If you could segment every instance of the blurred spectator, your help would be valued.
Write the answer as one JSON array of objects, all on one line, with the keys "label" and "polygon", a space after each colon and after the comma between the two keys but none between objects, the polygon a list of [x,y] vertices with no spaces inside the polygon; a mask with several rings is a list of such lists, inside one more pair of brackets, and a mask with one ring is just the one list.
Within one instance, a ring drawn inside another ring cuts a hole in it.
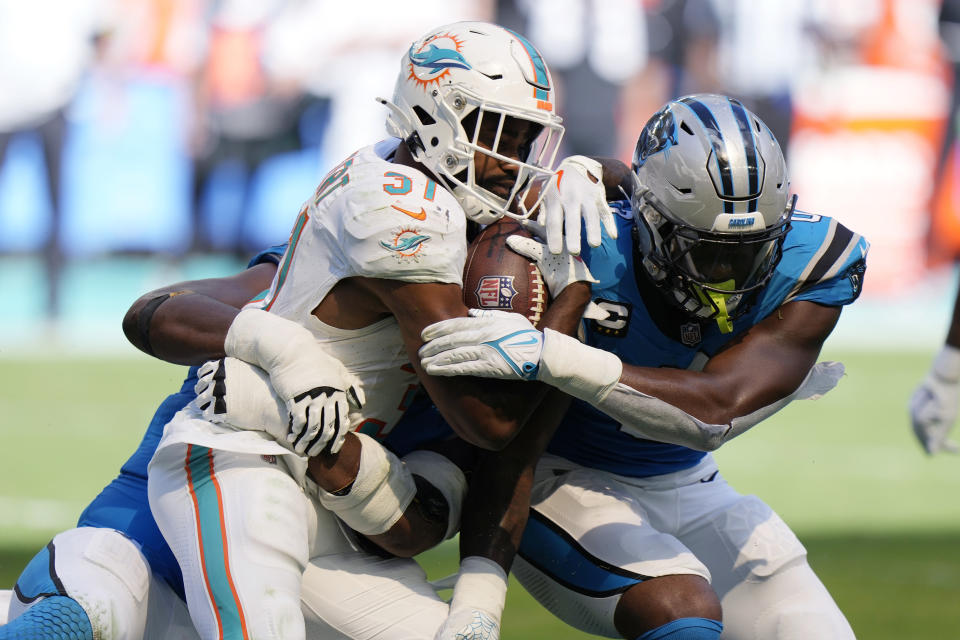
[{"label": "blurred spectator", "polygon": [[792,185],[801,196],[800,208],[839,218],[843,223],[860,230],[871,242],[871,276],[864,282],[864,296],[891,296],[915,290],[916,284],[925,276],[932,179],[941,142],[949,86],[945,83],[936,30],[936,14],[941,0],[852,0],[848,3],[811,2],[819,60],[813,72],[798,74],[793,97],[793,127],[791,141]]},{"label": "blurred spectator", "polygon": [[667,93],[660,102],[661,104],[676,96],[706,91],[719,92],[721,88],[717,76],[716,58],[720,25],[711,0],[648,0],[646,4],[651,65],[659,64],[663,66],[667,75]]},{"label": "blurred spectator", "polygon": [[[271,23],[284,7],[286,0],[211,0],[207,13],[207,44],[204,64],[199,67],[194,88],[195,109],[190,136],[190,145],[194,160],[193,214],[194,218],[194,249],[224,249],[243,251],[242,236],[249,211],[251,178],[266,160],[283,152],[296,150],[302,147],[298,126],[303,106],[301,88],[295,84],[277,83],[264,67],[264,46]],[[230,199],[208,198],[213,180],[218,170],[228,171],[232,169],[235,177],[231,184],[236,196]],[[226,218],[236,220],[234,237],[223,237],[223,233],[211,233],[211,220]],[[233,215],[221,210],[229,200],[237,202],[239,210]]]},{"label": "blurred spectator", "polygon": [[264,43],[264,66],[272,76],[286,83],[299,85],[312,99],[329,103],[329,119],[322,137],[320,174],[373,139],[384,136],[385,108],[371,96],[391,97],[399,68],[397,61],[414,40],[433,25],[466,20],[492,20],[490,0],[367,0],[363,2],[339,3],[319,0],[314,2],[289,2],[273,22]]},{"label": "blurred spectator", "polygon": [[[203,214],[213,173],[227,166],[244,173],[238,193],[242,209],[237,221],[238,248],[245,249],[251,240],[248,225],[252,177],[269,160],[305,147],[319,148],[319,163],[314,159],[316,177],[373,138],[384,135],[385,109],[370,96],[390,96],[399,69],[395,61],[416,37],[432,24],[469,19],[489,19],[488,0],[429,1],[370,0],[360,3],[283,0],[216,0],[211,4],[208,57],[197,84],[197,118],[193,146],[196,157],[195,194],[198,248],[224,248],[224,239],[205,232],[211,218],[223,219],[226,213],[215,207]],[[277,217],[292,216],[294,208],[279,210],[285,203],[275,203]]]},{"label": "blurred spectator", "polygon": [[938,25],[939,33],[943,46],[943,52],[949,64],[950,72],[951,89],[949,109],[949,119],[945,134],[938,165],[938,182],[943,180],[943,172],[948,154],[952,148],[957,137],[957,128],[960,123],[960,0],[943,0],[938,17]]},{"label": "blurred spectator", "polygon": [[49,286],[46,307],[48,315],[55,317],[60,311],[60,282],[64,259],[61,241],[61,162],[66,134],[65,110],[70,104],[106,31],[104,6],[97,0],[0,0],[0,168],[2,168],[9,144],[15,136],[33,135],[41,142],[51,218],[43,249]]},{"label": "blurred spectator", "polygon": [[[646,20],[640,0],[497,0],[496,22],[527,35],[548,62],[558,85],[558,113],[563,117],[566,128],[563,153],[599,156],[615,156],[621,148],[616,123],[621,116],[619,105],[624,85],[646,66],[648,52]],[[632,132],[631,149],[640,127]]]},{"label": "blurred spectator", "polygon": [[934,185],[932,221],[928,238],[932,262],[955,259],[960,255],[960,191],[960,162],[958,158],[957,133],[960,126],[960,0],[943,0],[938,17],[938,30],[942,45],[942,53],[947,64],[948,83],[951,88],[946,124],[937,162]]},{"label": "blurred spectator", "polygon": [[811,4],[810,0],[713,0],[721,24],[718,61],[725,92],[739,99],[768,125],[780,143],[784,153],[788,155],[793,111],[791,91],[794,82],[811,61],[813,43],[809,36]]},{"label": "blurred spectator", "polygon": [[[960,447],[950,435],[955,426],[960,405],[960,287],[954,293],[953,311],[945,339],[930,365],[927,375],[915,389],[908,404],[913,432],[924,451],[929,455],[945,452],[957,454]],[[937,167],[937,188],[940,193],[940,204],[948,210],[940,212],[942,217],[954,219],[958,218],[956,191],[960,186],[957,174],[956,137],[960,107],[960,20],[960,0],[943,0],[938,19],[939,33],[944,46],[944,52],[950,64],[952,87],[949,110],[949,118]]]},{"label": "blurred spectator", "polygon": [[719,22],[711,0],[647,0],[643,3],[645,8],[649,48],[649,58],[646,66],[626,83],[621,97],[617,122],[619,143],[617,156],[626,162],[631,159],[638,134],[652,114],[671,98],[686,94],[707,92],[722,93],[723,89],[717,76],[717,45],[719,34]]},{"label": "blurred spectator", "polygon": [[210,0],[114,0],[117,26],[111,37],[105,66],[117,76],[161,76],[173,79],[191,78],[202,61],[204,37],[203,10]]}]

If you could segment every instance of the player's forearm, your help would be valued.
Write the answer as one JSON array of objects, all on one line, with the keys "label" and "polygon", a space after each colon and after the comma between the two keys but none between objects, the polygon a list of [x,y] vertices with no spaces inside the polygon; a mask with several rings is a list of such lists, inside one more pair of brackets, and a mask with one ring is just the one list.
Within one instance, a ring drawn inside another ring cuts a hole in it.
[{"label": "player's forearm", "polygon": [[535,383],[484,379],[471,377],[447,378],[438,378],[422,373],[421,379],[431,397],[455,433],[465,441],[482,449],[496,451],[503,449],[514,439],[548,390],[546,386]]},{"label": "player's forearm", "polygon": [[549,328],[570,336],[576,336],[577,332],[584,310],[590,299],[590,284],[586,282],[575,282],[566,286],[560,294],[549,306],[538,326],[539,329]]},{"label": "player's forearm", "polygon": [[123,320],[123,331],[133,345],[149,355],[177,364],[193,365],[224,356],[224,340],[233,320],[242,306],[269,286],[277,267],[271,263],[262,263],[232,276],[185,282],[154,290],[142,296],[130,307]]},{"label": "player's forearm", "polygon": [[460,557],[480,556],[493,560],[508,573],[515,557],[528,516],[534,468],[509,469],[501,466],[506,461],[497,453],[487,452],[473,475],[473,480],[465,501],[461,521],[460,544]]},{"label": "player's forearm", "polygon": [[796,390],[813,362],[786,378],[776,377],[773,363],[767,370],[767,379],[761,383],[755,379],[665,367],[642,367],[623,364],[620,379],[602,400],[590,402],[597,408],[622,421],[659,428],[661,420],[640,402],[635,405],[633,398],[649,397],[705,423],[723,425],[787,397]]},{"label": "player's forearm", "polygon": [[[536,464],[569,406],[570,396],[552,388],[523,427],[521,433],[502,451],[484,454],[475,470],[463,512],[460,542],[461,558],[480,556],[492,560],[509,572],[528,518],[531,492]],[[571,335],[575,335],[584,307],[591,297],[588,283],[574,283],[566,287],[545,313],[541,325]]]},{"label": "player's forearm", "polygon": [[602,179],[606,193],[606,197],[609,202],[618,201],[627,198],[632,191],[632,173],[629,166],[616,159],[610,158],[592,158],[601,164],[602,168]]},{"label": "player's forearm", "polygon": [[[523,427],[521,433],[502,451],[485,453],[475,469],[463,512],[460,542],[461,557],[480,556],[493,560],[508,573],[528,519],[532,485],[536,463],[552,437],[569,405],[571,397],[558,390],[551,389]],[[589,283],[579,282],[567,286],[545,313],[541,325],[569,335],[575,335],[585,306],[591,297]]]},{"label": "player's forearm", "polygon": [[238,313],[238,308],[189,290],[182,290],[157,295],[149,294],[136,302],[127,313],[123,322],[123,330],[128,340],[136,347],[145,353],[171,363],[187,365],[198,365],[208,360],[224,357],[224,340],[231,324]]},{"label": "player's forearm", "polygon": [[508,572],[519,545],[528,518],[531,492],[536,464],[553,435],[569,405],[570,397],[556,390],[551,390],[518,436],[502,451],[485,453],[475,468],[464,505],[461,523],[460,545],[461,557],[480,556],[491,559]]},{"label": "player's forearm", "polygon": [[[545,386],[534,382],[506,381],[477,378],[443,378],[421,374],[427,389],[456,433],[466,441],[484,449],[498,451],[507,446],[525,425],[547,391]],[[588,283],[578,282],[568,286],[549,307],[540,325],[568,335],[575,335],[585,306],[589,300],[590,292]],[[413,362],[419,367],[419,358],[413,358]]]},{"label": "player's forearm", "polygon": [[665,367],[641,367],[624,364],[620,384],[670,404],[707,422],[725,423],[738,415],[742,415],[757,407],[747,408],[751,398],[734,388],[728,388],[720,377],[707,375],[701,372]]},{"label": "player's forearm", "polygon": [[794,400],[819,397],[832,389],[843,375],[844,366],[837,362],[822,362],[813,366],[797,386],[785,394],[775,393],[769,403],[761,406],[743,405],[757,407],[752,409],[741,408],[734,417],[729,417],[724,421],[706,422],[663,400],[640,392],[622,383],[616,385],[607,396],[593,405],[619,422],[623,431],[640,438],[676,444],[703,451],[714,451],[727,441],[745,432],[768,418]]},{"label": "player's forearm", "polygon": [[954,304],[952,317],[945,343],[949,346],[960,349],[960,288],[958,288]]}]

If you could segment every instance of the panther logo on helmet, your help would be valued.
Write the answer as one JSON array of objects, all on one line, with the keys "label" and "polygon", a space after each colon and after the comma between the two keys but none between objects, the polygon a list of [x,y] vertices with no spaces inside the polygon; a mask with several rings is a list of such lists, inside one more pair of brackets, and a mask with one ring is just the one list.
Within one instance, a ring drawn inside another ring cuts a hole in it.
[{"label": "panther logo on helmet", "polygon": [[675,119],[671,111],[662,110],[651,118],[650,122],[644,127],[637,144],[633,161],[634,167],[639,167],[651,156],[677,144],[677,133]]}]

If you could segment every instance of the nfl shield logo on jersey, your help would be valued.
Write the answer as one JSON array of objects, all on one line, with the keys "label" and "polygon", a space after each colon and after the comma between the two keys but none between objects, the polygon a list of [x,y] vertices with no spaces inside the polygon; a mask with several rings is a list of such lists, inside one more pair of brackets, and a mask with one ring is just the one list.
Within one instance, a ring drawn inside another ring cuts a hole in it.
[{"label": "nfl shield logo on jersey", "polygon": [[513,284],[514,276],[484,276],[478,283],[475,293],[481,309],[512,309],[512,299],[517,293]]}]

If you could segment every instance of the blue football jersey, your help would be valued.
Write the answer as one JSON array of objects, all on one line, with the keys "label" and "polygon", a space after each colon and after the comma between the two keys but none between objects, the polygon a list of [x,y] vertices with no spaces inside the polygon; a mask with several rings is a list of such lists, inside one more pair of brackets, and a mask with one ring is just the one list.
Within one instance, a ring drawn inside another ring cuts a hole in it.
[{"label": "blue football jersey", "polygon": [[[696,322],[676,312],[670,321],[652,317],[644,301],[661,295],[639,270],[635,255],[634,223],[629,201],[614,203],[619,233],[616,241],[605,236],[601,246],[584,250],[583,257],[599,282],[592,287],[592,301],[609,314],[605,319],[584,321],[585,343],[617,354],[625,364],[648,367],[690,368],[698,354],[709,357],[785,303],[798,299],[838,307],[853,302],[861,292],[868,241],[830,218],[796,211],[783,245],[783,255],[767,285],[750,299],[747,312],[733,321],[733,331],[723,334],[715,320]],[[628,476],[643,477],[676,471],[695,465],[706,453],[681,446],[636,438],[621,431],[618,422],[583,401],[575,400],[547,450],[580,464]]]}]

